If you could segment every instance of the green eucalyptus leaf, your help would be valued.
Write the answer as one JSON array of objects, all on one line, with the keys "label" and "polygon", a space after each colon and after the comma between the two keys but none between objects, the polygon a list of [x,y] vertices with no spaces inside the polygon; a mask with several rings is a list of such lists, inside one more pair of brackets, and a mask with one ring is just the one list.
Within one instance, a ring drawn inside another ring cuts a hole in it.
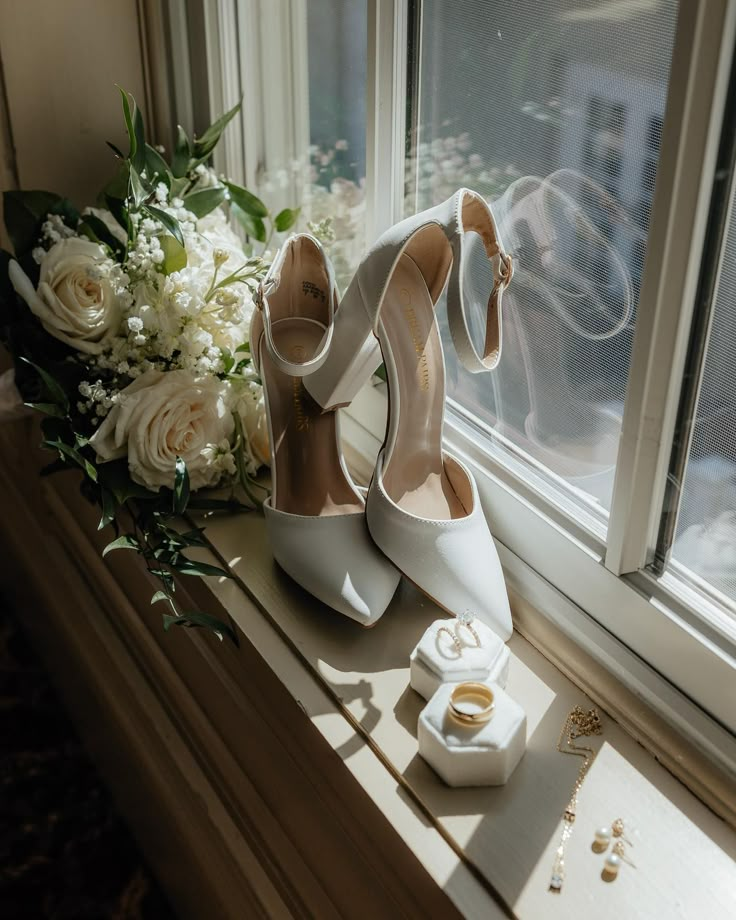
[{"label": "green eucalyptus leaf", "polygon": [[201,562],[188,559],[181,557],[175,566],[176,570],[181,574],[192,575],[230,578],[232,576],[220,567],[206,563]]},{"label": "green eucalyptus leaf", "polygon": [[145,144],[145,168],[148,179],[152,186],[158,181],[163,181],[170,188],[171,177],[168,165],[161,155],[155,148],[148,144]]},{"label": "green eucalyptus leaf", "polygon": [[43,440],[42,446],[56,450],[71,460],[85,471],[87,475],[93,482],[97,482],[97,471],[95,467],[74,448],[62,441],[58,440]]},{"label": "green eucalyptus leaf", "polygon": [[139,210],[151,193],[146,188],[138,171],[131,165],[129,169],[129,177],[128,196],[135,210]]},{"label": "green eucalyptus leaf", "polygon": [[121,87],[117,86],[121,96],[124,118],[129,140],[129,148],[128,161],[133,162],[137,152],[137,139],[132,117],[129,94]]},{"label": "green eucalyptus leaf", "polygon": [[126,158],[122,151],[116,145],[109,141],[106,141],[107,146],[111,149],[118,158],[122,160],[126,159]]},{"label": "green eucalyptus leaf", "polygon": [[183,247],[184,243],[183,235],[178,221],[162,209],[152,205],[147,205],[144,209],[147,214],[162,225]]},{"label": "green eucalyptus leaf", "polygon": [[26,358],[21,356],[19,360],[33,368],[39,374],[48,393],[54,403],[63,408],[65,415],[69,409],[69,401],[65,391],[59,382],[48,372],[43,368]]},{"label": "green eucalyptus leaf", "polygon": [[91,214],[87,214],[83,218],[78,227],[78,231],[86,234],[90,239],[101,243],[108,247],[115,256],[120,260],[124,254],[125,248],[123,243],[113,235],[105,223],[99,218]]},{"label": "green eucalyptus leaf", "polygon": [[146,153],[145,132],[142,112],[133,99],[133,125],[136,142],[136,149],[135,154],[132,158],[133,165],[137,172],[142,173],[146,166]]},{"label": "green eucalyptus leaf", "polygon": [[267,238],[267,233],[265,225],[262,219],[251,215],[242,210],[239,206],[233,203],[231,206],[231,213],[246,231],[249,236],[260,242],[264,242]]},{"label": "green eucalyptus leaf", "polygon": [[177,456],[176,461],[172,508],[174,514],[181,515],[186,509],[190,494],[190,483],[185,461],[182,457]]},{"label": "green eucalyptus leaf", "polygon": [[208,158],[216,146],[226,126],[235,116],[240,111],[241,105],[240,102],[231,109],[215,121],[199,138],[195,138],[192,150],[194,159],[200,161]]},{"label": "green eucalyptus leaf", "polygon": [[161,265],[162,270],[165,275],[169,275],[186,267],[187,263],[187,256],[185,248],[173,236],[166,234],[160,240],[161,247],[164,253],[164,259]]},{"label": "green eucalyptus leaf", "polygon": [[50,214],[59,214],[70,227],[75,227],[79,218],[77,210],[65,199],[53,193],[33,190],[28,191],[10,190],[3,193],[3,207],[5,224],[16,255],[20,257],[28,253],[38,244],[42,225]]},{"label": "green eucalyptus leaf", "polygon": [[214,187],[212,188],[207,188],[192,192],[183,198],[185,208],[200,218],[211,212],[221,204],[225,198],[226,192],[225,187]]},{"label": "green eucalyptus leaf", "polygon": [[189,165],[192,154],[190,139],[180,124],[177,128],[177,138],[172,159],[171,168],[172,175],[178,178],[185,177],[189,169]]},{"label": "green eucalyptus leaf", "polygon": [[279,232],[283,232],[288,230],[296,223],[301,209],[300,208],[294,209],[285,208],[277,214],[274,220],[275,229]]},{"label": "green eucalyptus leaf", "polygon": [[53,403],[40,403],[27,402],[23,404],[48,416],[52,416],[58,418],[65,418],[67,417],[64,411],[57,405]]},{"label": "green eucalyptus leaf", "polygon": [[235,203],[242,211],[256,218],[264,218],[268,216],[268,210],[264,203],[256,196],[246,189],[234,183],[226,182],[225,184],[230,194],[231,201]]},{"label": "green eucalyptus leaf", "polygon": [[133,481],[130,476],[127,459],[122,457],[121,459],[100,464],[98,471],[98,482],[113,494],[117,502],[121,505],[130,499],[154,499],[156,495]]},{"label": "green eucalyptus leaf", "polygon": [[173,625],[188,628],[204,628],[213,631],[221,641],[226,635],[234,644],[238,644],[237,636],[230,625],[210,615],[197,611],[193,611],[179,616],[164,614],[163,619],[164,630],[168,631]]},{"label": "green eucalyptus leaf", "polygon": [[102,530],[107,526],[114,522],[117,511],[117,503],[112,492],[105,488],[101,488],[102,514],[97,530]]},{"label": "green eucalyptus leaf", "polygon": [[102,556],[104,557],[110,552],[115,550],[124,549],[134,550],[140,552],[142,549],[141,545],[137,539],[131,535],[123,535],[110,542],[102,551]]}]

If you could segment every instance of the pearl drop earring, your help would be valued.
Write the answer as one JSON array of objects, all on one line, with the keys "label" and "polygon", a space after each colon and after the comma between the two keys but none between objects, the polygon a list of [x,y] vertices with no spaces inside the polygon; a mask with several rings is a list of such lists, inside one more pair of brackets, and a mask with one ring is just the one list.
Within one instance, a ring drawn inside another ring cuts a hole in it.
[{"label": "pearl drop earring", "polygon": [[612,837],[616,839],[611,852],[606,857],[601,877],[606,881],[612,881],[617,877],[622,861],[627,861],[633,868],[634,864],[626,856],[625,843],[632,846],[631,842],[624,836],[624,821],[619,818],[614,821],[610,828],[606,826],[600,827],[595,831],[592,849],[597,853],[601,853],[607,850]]}]

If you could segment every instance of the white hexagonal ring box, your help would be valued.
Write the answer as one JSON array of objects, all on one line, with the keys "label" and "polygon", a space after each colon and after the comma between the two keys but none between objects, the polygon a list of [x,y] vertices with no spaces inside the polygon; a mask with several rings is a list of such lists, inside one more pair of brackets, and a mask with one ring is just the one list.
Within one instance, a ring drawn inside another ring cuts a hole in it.
[{"label": "white hexagonal ring box", "polygon": [[484,682],[494,693],[494,707],[491,718],[478,726],[466,725],[458,721],[449,711],[450,697],[457,684],[442,684],[419,716],[418,729],[419,753],[448,785],[455,787],[469,786],[502,785],[508,780],[524,753],[526,746],[526,716],[521,706],[496,684]]},{"label": "white hexagonal ring box", "polygon": [[[429,626],[410,656],[410,686],[428,701],[441,684],[468,680],[493,681],[502,687],[506,686],[510,656],[509,650],[502,640],[483,622],[474,617],[470,624],[481,645],[478,645],[472,631],[458,619],[439,619]],[[459,643],[455,642],[453,637],[458,637]]]}]

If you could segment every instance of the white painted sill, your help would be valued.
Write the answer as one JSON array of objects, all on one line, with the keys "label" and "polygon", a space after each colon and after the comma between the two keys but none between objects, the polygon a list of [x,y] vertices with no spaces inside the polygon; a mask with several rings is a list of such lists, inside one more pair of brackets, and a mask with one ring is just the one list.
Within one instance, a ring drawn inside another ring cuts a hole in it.
[{"label": "white painted sill", "polygon": [[[416,723],[423,702],[408,686],[408,654],[438,610],[405,582],[379,625],[366,631],[332,613],[300,589],[272,563],[261,515],[249,514],[206,521],[212,553],[233,572],[234,580],[206,580],[211,590],[440,887],[467,917],[505,916],[498,898],[519,918],[627,918],[729,916],[736,883],[736,834],[619,725],[620,713],[628,709],[629,728],[647,732],[674,766],[681,760],[693,774],[693,759],[684,748],[678,754],[669,732],[647,714],[635,696],[606,676],[583,652],[573,653],[563,637],[527,625],[533,618],[526,604],[513,597],[515,621],[540,643],[556,648],[557,661],[582,685],[599,691],[592,700],[517,631],[509,642],[512,655],[508,691],[524,707],[528,718],[528,751],[506,787],[454,790],[445,786],[417,754]],[[574,831],[566,855],[567,880],[561,896],[547,892],[550,869],[579,762],[556,752],[557,735],[568,711],[577,704],[587,708],[597,703],[617,718],[605,717],[599,753],[582,789]],[[591,851],[594,828],[623,817],[637,868],[623,867],[615,884],[601,880],[602,858]],[[253,616],[253,603],[263,615]]]}]

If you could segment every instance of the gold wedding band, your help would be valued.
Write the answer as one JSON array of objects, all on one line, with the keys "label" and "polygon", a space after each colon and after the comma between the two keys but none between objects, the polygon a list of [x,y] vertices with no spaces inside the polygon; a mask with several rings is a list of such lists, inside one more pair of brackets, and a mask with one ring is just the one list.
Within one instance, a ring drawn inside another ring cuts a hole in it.
[{"label": "gold wedding band", "polygon": [[450,697],[448,709],[451,715],[458,721],[465,725],[479,725],[488,722],[492,716],[495,705],[493,692],[487,685],[477,682],[463,682],[454,687]]}]

